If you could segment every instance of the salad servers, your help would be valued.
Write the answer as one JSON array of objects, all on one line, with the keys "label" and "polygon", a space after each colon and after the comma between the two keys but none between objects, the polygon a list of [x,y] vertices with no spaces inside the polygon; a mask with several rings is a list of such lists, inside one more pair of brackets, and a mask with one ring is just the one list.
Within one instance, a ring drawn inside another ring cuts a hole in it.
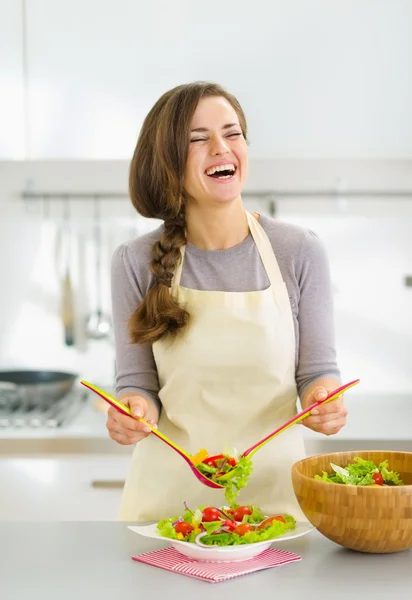
[{"label": "salad servers", "polygon": [[[358,384],[360,380],[356,379],[336,389],[329,394],[324,399],[317,401],[297,414],[270,434],[243,452],[242,457],[251,457],[267,443],[282,432],[310,415],[314,409],[321,405],[328,403],[339,397],[345,391]],[[187,463],[199,481],[205,485],[212,488],[219,489],[226,487],[208,478],[199,471],[193,462],[191,455],[155,428],[142,418],[136,419],[138,420],[150,428],[151,432],[163,441],[180,455]],[[82,379],[81,384],[97,394],[112,406],[120,412],[128,416],[132,416],[130,408],[96,386]],[[233,477],[236,465],[231,470],[218,478],[223,482]]]},{"label": "salad servers", "polygon": [[[174,450],[186,461],[193,472],[200,482],[209,487],[217,489],[225,488],[224,486],[212,481],[202,474],[196,467],[192,460],[191,456],[183,449],[155,428],[142,418],[136,419],[142,423],[147,427],[151,429],[151,432],[163,441]],[[82,380],[80,383],[97,394],[121,413],[134,418],[129,407],[119,401],[107,393],[96,386],[86,381]]]}]

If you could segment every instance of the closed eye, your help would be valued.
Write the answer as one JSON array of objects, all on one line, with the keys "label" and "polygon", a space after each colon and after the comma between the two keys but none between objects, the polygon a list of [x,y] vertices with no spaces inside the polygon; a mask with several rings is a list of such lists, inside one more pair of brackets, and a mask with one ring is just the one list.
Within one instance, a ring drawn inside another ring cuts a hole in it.
[{"label": "closed eye", "polygon": [[[235,133],[228,134],[227,137],[237,137],[242,136],[242,133],[238,132],[233,132]],[[189,141],[194,142],[207,141],[207,138],[194,138]]]}]

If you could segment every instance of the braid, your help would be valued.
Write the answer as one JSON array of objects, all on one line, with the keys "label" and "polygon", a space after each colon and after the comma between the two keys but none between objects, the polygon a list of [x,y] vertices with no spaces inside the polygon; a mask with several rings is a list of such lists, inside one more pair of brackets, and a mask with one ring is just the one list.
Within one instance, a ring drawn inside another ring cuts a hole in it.
[{"label": "braid", "polygon": [[184,209],[181,209],[176,217],[165,220],[163,233],[160,241],[156,242],[153,247],[151,270],[155,276],[156,281],[130,320],[129,325],[132,343],[153,343],[167,333],[174,335],[188,323],[189,317],[188,311],[179,305],[178,301],[173,297],[169,290],[175,269],[181,257],[180,249],[186,242]]},{"label": "braid", "polygon": [[177,217],[166,220],[164,224],[164,230],[161,239],[153,245],[153,261],[151,264],[151,269],[158,283],[171,287],[171,283],[175,269],[180,259],[180,247],[186,243],[185,226],[185,220],[184,209],[182,209]]}]

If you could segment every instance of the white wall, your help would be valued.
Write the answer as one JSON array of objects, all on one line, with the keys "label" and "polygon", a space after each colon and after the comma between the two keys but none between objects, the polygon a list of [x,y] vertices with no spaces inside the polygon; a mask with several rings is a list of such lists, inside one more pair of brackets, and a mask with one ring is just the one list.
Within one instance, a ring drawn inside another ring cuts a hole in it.
[{"label": "white wall", "polygon": [[220,82],[237,94],[249,118],[253,156],[261,158],[330,157],[404,158],[412,156],[412,3],[408,0],[287,0],[210,0],[206,4],[189,0],[151,0],[147,2],[128,0],[73,0],[66,2],[51,0],[27,0],[27,36],[29,117],[28,139],[25,145],[21,125],[24,121],[20,1],[3,0],[0,7],[1,38],[0,91],[6,110],[1,118],[0,158],[128,158],[133,150],[136,136],[145,115],[159,95],[174,85],[195,79],[210,79]]}]

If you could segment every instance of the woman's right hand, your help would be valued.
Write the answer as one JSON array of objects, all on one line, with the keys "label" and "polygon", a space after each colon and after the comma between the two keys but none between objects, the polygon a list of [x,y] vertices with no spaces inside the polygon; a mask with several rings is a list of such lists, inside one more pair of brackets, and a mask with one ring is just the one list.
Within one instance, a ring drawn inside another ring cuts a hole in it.
[{"label": "woman's right hand", "polygon": [[149,418],[149,404],[147,400],[141,396],[137,395],[132,395],[118,399],[130,408],[133,416],[124,415],[112,406],[108,409],[106,426],[108,430],[110,438],[122,445],[130,445],[135,444],[150,435],[151,431],[146,425],[138,421],[137,418],[143,418],[154,427],[156,427],[155,421]]}]

